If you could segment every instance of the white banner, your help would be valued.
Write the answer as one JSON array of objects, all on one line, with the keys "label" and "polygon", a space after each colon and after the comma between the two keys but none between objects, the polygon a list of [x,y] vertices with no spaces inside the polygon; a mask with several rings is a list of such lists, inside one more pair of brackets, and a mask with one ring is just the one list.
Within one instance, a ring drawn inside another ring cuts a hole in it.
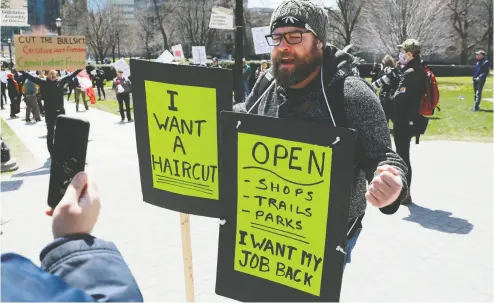
[{"label": "white banner", "polygon": [[18,8],[12,9],[14,8],[9,8],[7,9],[1,9],[1,15],[0,22],[1,26],[19,26],[21,27],[28,26],[28,13],[27,9]]},{"label": "white banner", "polygon": [[258,27],[252,28],[252,33],[255,51],[256,54],[264,54],[271,53],[272,49],[272,46],[268,46],[265,36],[270,34],[270,29],[269,25],[264,27]]},{"label": "white banner", "polygon": [[206,64],[207,62],[205,46],[192,46],[193,63],[196,64]]},{"label": "white banner", "polygon": [[130,75],[130,67],[126,61],[122,58],[116,62],[112,64],[118,73],[119,70],[123,71],[123,77],[128,78]]},{"label": "white banner", "polygon": [[212,9],[212,12],[210,21],[209,28],[221,29],[232,30],[234,29],[234,19],[233,10],[222,7],[216,7]]},{"label": "white banner", "polygon": [[174,59],[173,55],[167,50],[165,50],[156,60],[156,62],[165,63],[171,63]]},{"label": "white banner", "polygon": [[175,59],[176,60],[180,60],[185,59],[184,52],[183,54],[183,49],[181,44],[177,44],[179,45],[172,46],[172,52]]}]

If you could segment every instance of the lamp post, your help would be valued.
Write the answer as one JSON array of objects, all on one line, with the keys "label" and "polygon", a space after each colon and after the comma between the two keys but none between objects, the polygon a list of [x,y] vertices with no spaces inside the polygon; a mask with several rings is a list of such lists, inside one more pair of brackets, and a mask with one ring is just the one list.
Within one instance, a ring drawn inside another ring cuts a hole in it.
[{"label": "lamp post", "polygon": [[117,44],[118,56],[119,60],[121,58],[120,47],[119,33],[118,30],[116,34],[117,36]]},{"label": "lamp post", "polygon": [[236,0],[235,13],[235,53],[234,58],[235,62],[234,64],[233,71],[235,83],[235,103],[239,103],[245,100],[245,94],[242,75],[243,69],[243,36],[244,28],[243,5],[243,0]]},{"label": "lamp post", "polygon": [[12,45],[12,41],[9,37],[7,41],[8,43],[9,49],[10,63],[10,67],[12,70],[13,66],[12,53],[11,43]]},{"label": "lamp post", "polygon": [[60,17],[55,20],[55,21],[58,32],[58,36],[61,36],[62,34],[61,30],[62,24],[62,20]]}]

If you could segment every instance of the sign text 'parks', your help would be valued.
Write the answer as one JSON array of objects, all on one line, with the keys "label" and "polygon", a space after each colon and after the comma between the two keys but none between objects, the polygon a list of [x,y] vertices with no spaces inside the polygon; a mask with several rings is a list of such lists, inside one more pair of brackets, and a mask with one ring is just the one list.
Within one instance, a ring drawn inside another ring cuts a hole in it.
[{"label": "sign text 'parks'", "polygon": [[15,62],[18,70],[37,70],[60,69],[70,69],[85,68],[86,45],[84,36],[27,36],[17,35],[14,37],[15,43]]},{"label": "sign text 'parks'", "polygon": [[150,153],[154,188],[188,196],[192,196],[218,200],[219,196],[218,183],[217,121],[216,112],[216,92],[214,88],[180,85],[150,81],[145,81],[150,147]]}]

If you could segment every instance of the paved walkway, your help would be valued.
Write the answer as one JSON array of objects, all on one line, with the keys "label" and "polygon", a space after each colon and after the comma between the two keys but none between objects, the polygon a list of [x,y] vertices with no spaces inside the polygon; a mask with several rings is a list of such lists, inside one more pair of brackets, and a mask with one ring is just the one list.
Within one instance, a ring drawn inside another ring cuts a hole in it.
[{"label": "paved walkway", "polygon": [[[352,256],[353,263],[346,267],[341,298],[345,301],[493,301],[493,171],[493,144],[453,142],[424,142],[419,145],[412,145],[413,185],[412,195],[416,205],[402,208],[393,216],[382,215],[378,210],[369,208],[364,221],[364,229]],[[97,181],[102,199],[102,212],[94,234],[117,244],[135,276],[147,301],[185,301],[179,220],[179,214],[147,204],[142,202],[133,123],[120,124],[120,117],[94,109],[76,114],[74,102],[66,105],[67,114],[88,119],[91,123],[90,141],[88,149],[88,170]],[[48,154],[45,141],[46,129],[44,123],[27,124],[21,119],[8,119],[8,108],[0,114],[35,156],[34,167],[24,167],[11,177],[2,175],[2,191],[1,216],[11,220],[2,227],[3,234],[0,238],[3,252],[14,251],[22,254],[39,264],[38,254],[41,248],[51,240],[51,220],[43,214],[49,177]],[[214,294],[217,252],[218,220],[193,216],[191,222],[196,301],[223,301],[228,300]]]}]

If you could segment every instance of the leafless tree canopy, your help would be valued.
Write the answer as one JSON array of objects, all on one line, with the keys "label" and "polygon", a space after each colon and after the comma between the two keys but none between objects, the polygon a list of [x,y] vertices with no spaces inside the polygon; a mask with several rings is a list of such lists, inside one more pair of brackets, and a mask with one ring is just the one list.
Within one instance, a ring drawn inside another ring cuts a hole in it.
[{"label": "leafless tree canopy", "polygon": [[92,0],[92,9],[88,11],[87,18],[85,22],[85,31],[86,41],[99,59],[102,62],[110,50],[114,50],[116,41],[116,33],[121,23],[122,11],[116,6],[108,3],[102,0]]},{"label": "leafless tree canopy", "polygon": [[213,4],[213,0],[182,0],[180,4],[175,11],[177,29],[183,41],[191,46],[205,46],[207,47],[214,33],[214,29],[209,29],[209,23]]},{"label": "leafless tree canopy", "polygon": [[336,0],[337,9],[328,8],[328,12],[330,19],[330,30],[336,34],[336,44],[340,46],[344,46],[349,45],[352,41],[352,35],[354,31],[359,23],[363,7],[369,0]]},{"label": "leafless tree canopy", "polygon": [[443,51],[451,44],[451,26],[448,22],[447,5],[447,1],[441,0],[369,0],[367,5],[363,8],[363,17],[365,21],[365,25],[361,27],[360,38],[360,46],[364,49],[371,51],[378,51],[384,53],[396,53],[396,46],[400,44],[406,39],[411,38],[419,40],[422,44],[422,53],[427,54],[434,52]]}]

